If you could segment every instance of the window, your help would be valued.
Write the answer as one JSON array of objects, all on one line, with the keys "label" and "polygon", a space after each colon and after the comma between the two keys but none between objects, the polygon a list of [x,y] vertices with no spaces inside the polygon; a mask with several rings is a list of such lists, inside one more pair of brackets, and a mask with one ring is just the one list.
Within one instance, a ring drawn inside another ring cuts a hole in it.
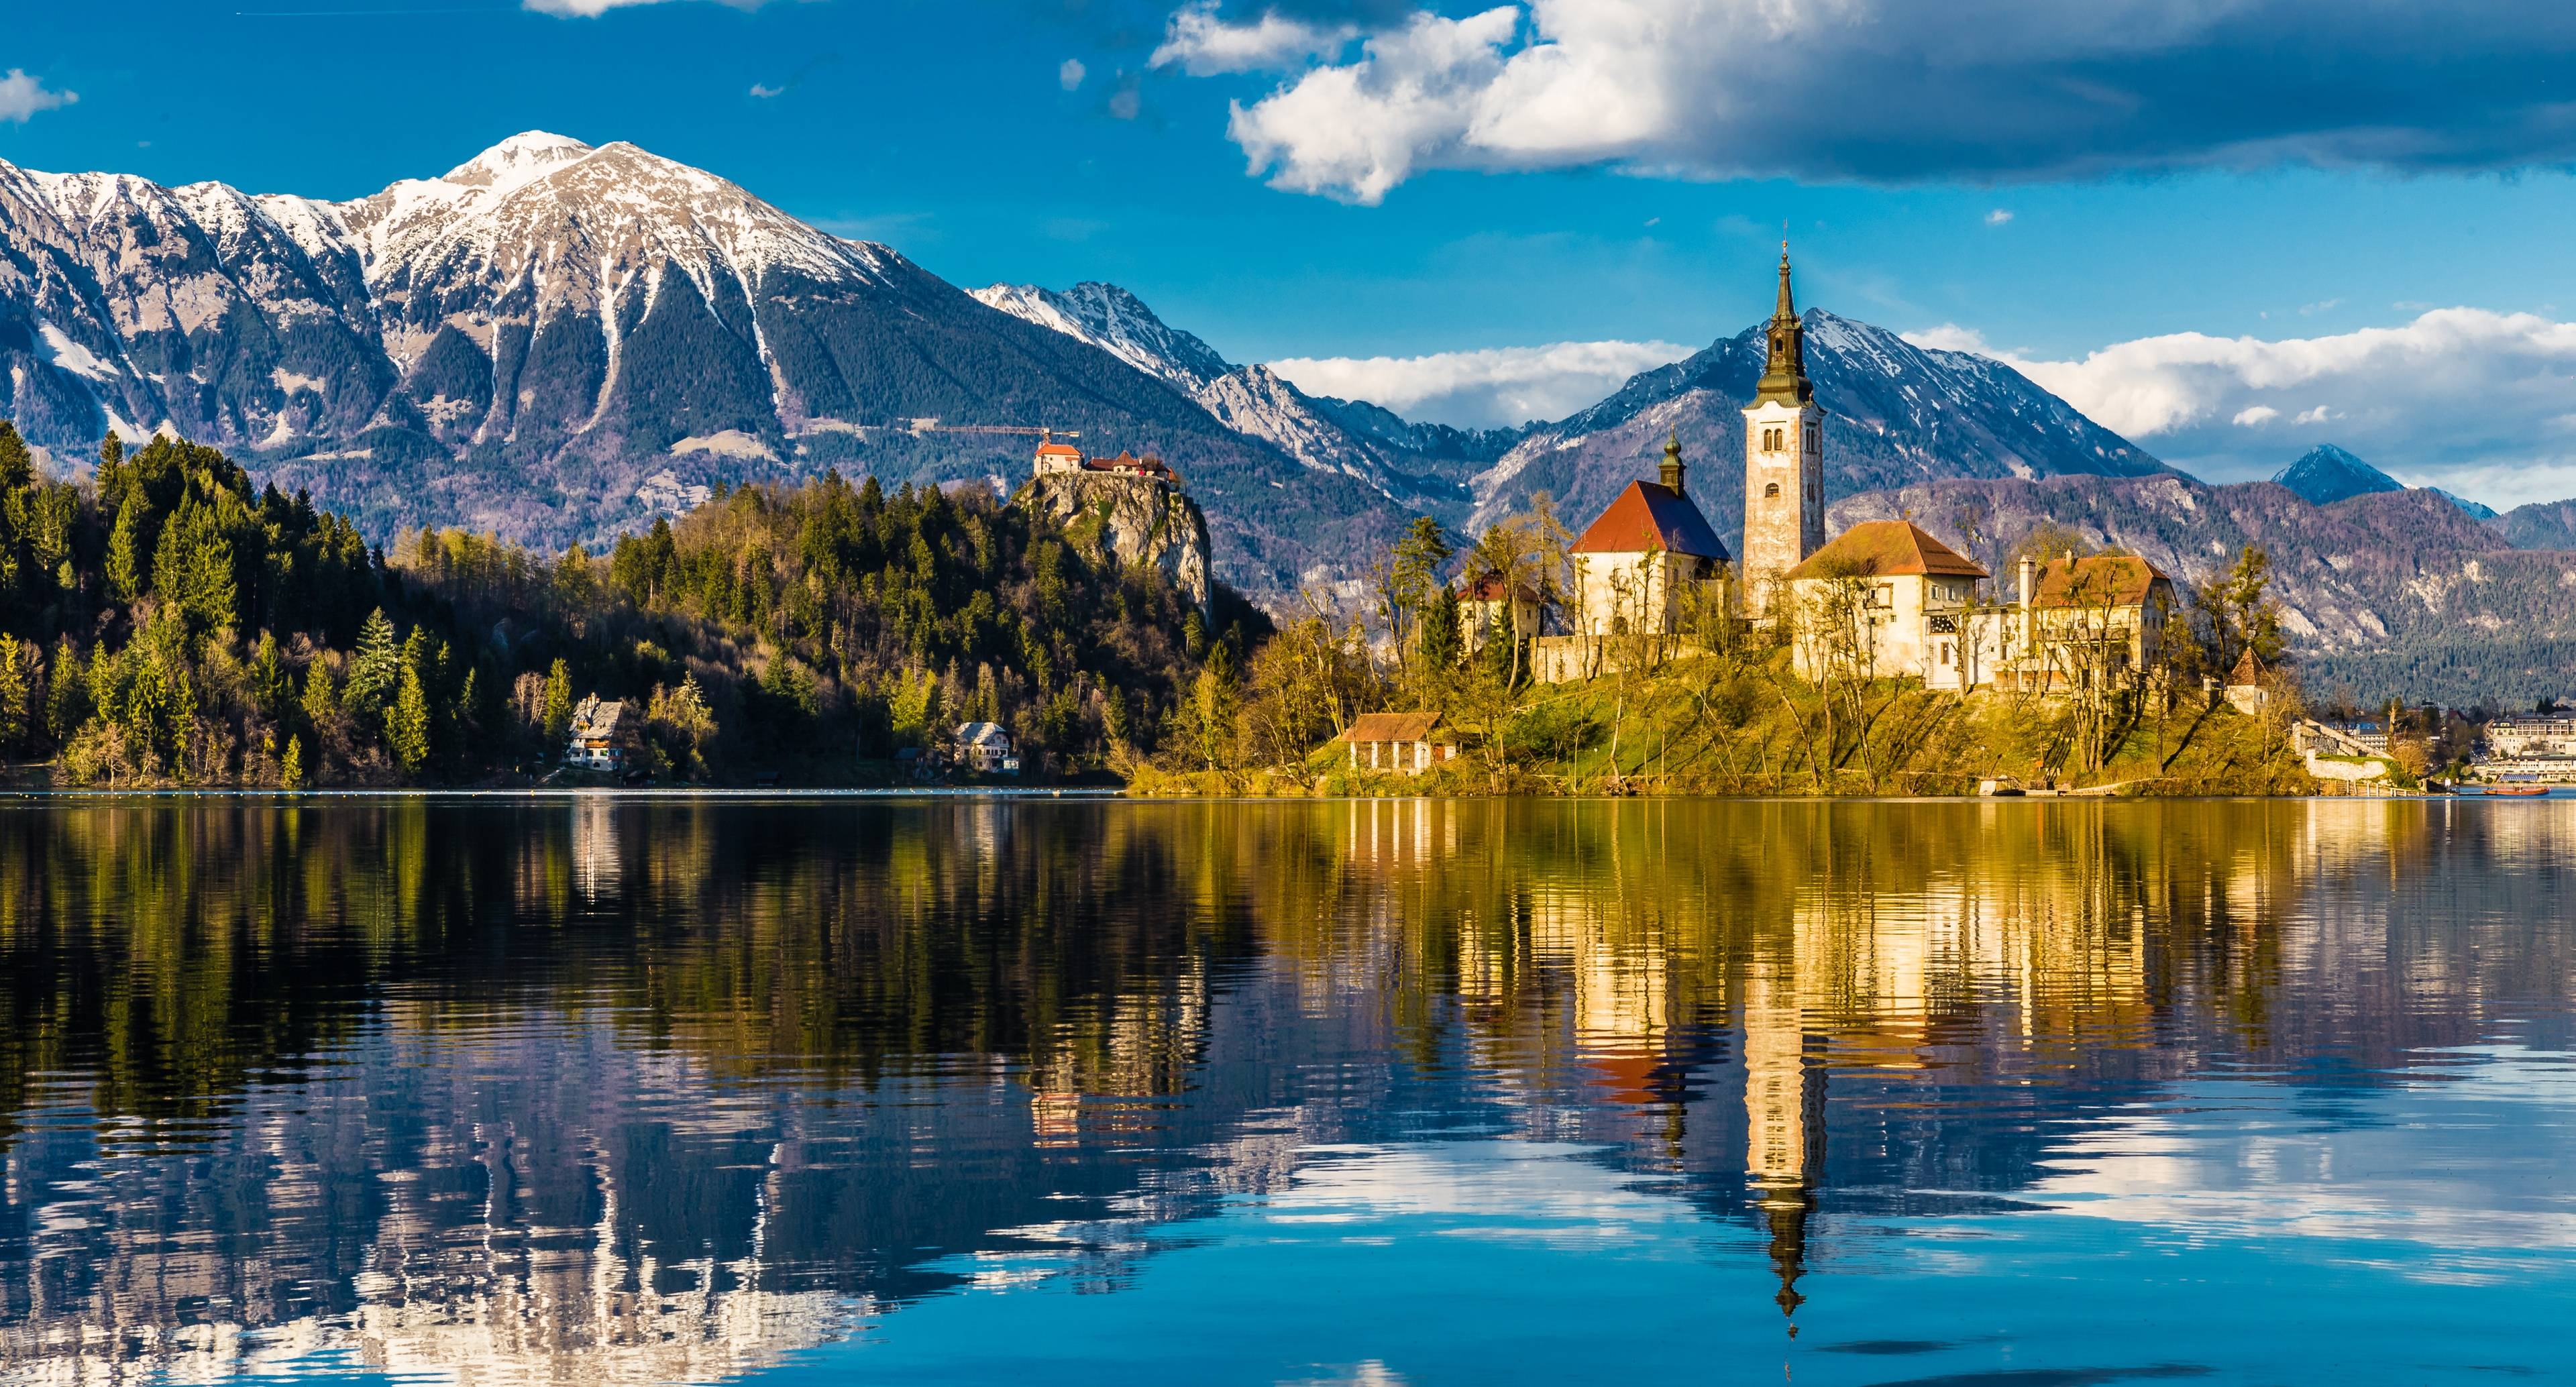
[{"label": "window", "polygon": [[1779,483],[1774,482],[1766,484],[1764,495],[1766,499],[1776,499],[1780,493]]}]

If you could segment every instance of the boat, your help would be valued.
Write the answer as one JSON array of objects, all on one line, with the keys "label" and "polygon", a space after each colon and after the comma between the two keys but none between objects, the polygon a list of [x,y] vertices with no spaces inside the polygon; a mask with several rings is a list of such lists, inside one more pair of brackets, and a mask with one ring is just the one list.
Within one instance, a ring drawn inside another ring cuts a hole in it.
[{"label": "boat", "polygon": [[2541,797],[2549,794],[2549,787],[2540,785],[2490,785],[2484,788],[2484,794],[2488,796],[2521,797]]}]

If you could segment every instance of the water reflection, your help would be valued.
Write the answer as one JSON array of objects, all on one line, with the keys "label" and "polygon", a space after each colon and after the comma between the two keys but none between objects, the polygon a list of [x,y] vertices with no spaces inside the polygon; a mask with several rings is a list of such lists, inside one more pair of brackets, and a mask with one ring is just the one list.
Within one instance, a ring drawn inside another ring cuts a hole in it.
[{"label": "water reflection", "polygon": [[[1401,1223],[1505,1198],[1587,1257],[1671,1223],[1737,1231],[1704,1256],[1759,1265],[1771,1335],[1841,1312],[1820,1287],[1857,1287],[1898,1229],[2065,1217],[2200,1235],[2374,1243],[2418,1279],[2564,1278],[2576,1213],[2552,1182],[2575,1091],[2565,1060],[2576,949],[2558,891],[2576,806],[2392,802],[1992,805],[1364,803],[1271,805],[751,804],[587,799],[516,804],[83,801],[0,808],[0,1372],[99,1382],[357,1367],[478,1383],[716,1380],[798,1365],[826,1344],[895,1344],[919,1305],[1037,1284],[1134,1295],[1155,1259],[1262,1215],[1364,1204]],[[2385,1114],[2426,1094],[2466,1120],[2425,1130]]]}]

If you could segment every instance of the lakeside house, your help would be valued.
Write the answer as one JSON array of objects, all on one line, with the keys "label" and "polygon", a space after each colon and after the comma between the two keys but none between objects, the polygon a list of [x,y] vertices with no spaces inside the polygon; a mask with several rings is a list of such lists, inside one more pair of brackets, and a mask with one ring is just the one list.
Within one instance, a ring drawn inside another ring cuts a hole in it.
[{"label": "lakeside house", "polygon": [[1970,661],[1966,659],[1978,583],[1989,576],[1985,569],[1907,520],[1857,524],[1786,572],[1786,584],[1803,618],[1792,654],[1798,674],[1811,680],[1823,677],[1827,664],[1845,658],[1866,675],[1916,675],[1930,688],[1962,690],[1975,686]]},{"label": "lakeside house", "polygon": [[1441,715],[1433,712],[1380,712],[1359,715],[1339,739],[1349,745],[1350,767],[1417,775],[1437,764],[1454,759],[1458,748],[1440,727]]},{"label": "lakeside house", "polygon": [[2482,772],[2495,777],[2562,783],[2576,782],[2576,718],[2553,716],[2506,717],[2489,722],[2484,731],[2485,750],[2477,765]]},{"label": "lakeside house", "polygon": [[612,773],[624,769],[635,737],[634,720],[623,700],[603,700],[594,695],[585,697],[575,708],[569,725],[565,757],[567,765]]},{"label": "lakeside house", "polygon": [[957,725],[952,734],[950,751],[952,763],[961,769],[977,774],[1018,775],[1022,764],[1014,741],[1006,728],[991,721],[976,721]]}]

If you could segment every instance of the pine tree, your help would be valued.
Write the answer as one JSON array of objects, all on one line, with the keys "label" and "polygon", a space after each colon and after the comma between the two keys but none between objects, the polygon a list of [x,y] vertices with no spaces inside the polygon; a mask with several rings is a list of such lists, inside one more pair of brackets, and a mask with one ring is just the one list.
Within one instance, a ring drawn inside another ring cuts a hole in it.
[{"label": "pine tree", "polygon": [[[0,632],[0,754],[17,754],[23,750],[30,731],[31,697],[22,667],[20,642],[12,635]],[[14,433],[0,439],[0,446],[14,440]],[[5,457],[0,457],[0,465],[5,465]]]},{"label": "pine tree", "polygon": [[12,422],[0,418],[0,496],[29,487],[34,475],[32,455]]},{"label": "pine tree", "polygon": [[308,725],[318,732],[327,727],[338,714],[340,702],[329,667],[319,657],[307,664],[301,700],[301,710]]},{"label": "pine tree", "polygon": [[338,703],[358,723],[372,725],[380,721],[390,699],[395,695],[404,664],[391,621],[379,606],[363,622],[345,686]]},{"label": "pine tree", "polygon": [[281,785],[290,789],[299,788],[304,780],[302,741],[300,736],[290,736],[280,764],[279,776]]},{"label": "pine tree", "polygon": [[111,431],[102,442],[99,461],[94,480],[99,501],[103,509],[120,510],[125,499],[130,477],[123,463],[125,450],[121,438]]},{"label": "pine tree", "polygon": [[417,774],[427,762],[430,749],[430,716],[427,696],[418,669],[406,666],[401,672],[398,694],[388,720],[388,741],[399,766],[406,775]]},{"label": "pine tree", "polygon": [[131,603],[144,593],[149,580],[144,549],[143,534],[149,523],[148,505],[140,489],[128,487],[110,538],[106,569],[111,593],[118,601]]},{"label": "pine tree", "polygon": [[573,706],[571,679],[567,662],[559,657],[553,662],[545,682],[542,710],[542,729],[545,742],[550,749],[558,749],[562,746],[571,721]]},{"label": "pine tree", "polygon": [[255,704],[262,715],[273,721],[281,716],[287,705],[289,680],[278,645],[272,632],[262,629],[254,657],[252,668],[252,688]]},{"label": "pine tree", "polygon": [[57,747],[67,744],[73,735],[89,717],[91,710],[87,675],[77,650],[68,636],[63,636],[58,643],[52,665],[45,707],[45,728],[48,740]]}]

